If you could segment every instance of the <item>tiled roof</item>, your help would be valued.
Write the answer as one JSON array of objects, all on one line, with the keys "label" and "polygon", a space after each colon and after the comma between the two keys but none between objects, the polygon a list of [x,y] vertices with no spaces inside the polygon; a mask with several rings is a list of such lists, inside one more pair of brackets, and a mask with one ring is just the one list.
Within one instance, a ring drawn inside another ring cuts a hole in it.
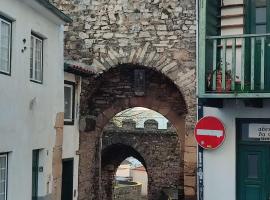
[{"label": "tiled roof", "polygon": [[88,76],[94,74],[94,71],[91,70],[90,67],[88,67],[82,64],[73,62],[71,63],[70,61],[66,61],[64,64],[64,71],[70,73],[71,73],[82,76]]}]

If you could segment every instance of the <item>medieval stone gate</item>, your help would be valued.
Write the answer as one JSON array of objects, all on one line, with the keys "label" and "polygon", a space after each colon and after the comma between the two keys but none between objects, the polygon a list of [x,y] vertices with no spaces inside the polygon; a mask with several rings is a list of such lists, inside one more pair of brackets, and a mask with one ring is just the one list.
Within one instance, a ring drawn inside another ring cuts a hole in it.
[{"label": "medieval stone gate", "polygon": [[[84,198],[97,199],[99,194],[98,175],[101,168],[100,158],[101,156],[99,153],[101,149],[100,142],[104,128],[112,117],[118,113],[128,108],[137,107],[144,107],[149,108],[158,112],[165,116],[174,126],[177,130],[178,139],[180,150],[180,155],[179,162],[181,166],[181,173],[179,178],[184,186],[184,179],[187,178],[184,173],[188,169],[196,170],[190,167],[196,166],[188,163],[184,167],[184,157],[186,137],[185,122],[185,117],[187,113],[187,107],[184,98],[175,85],[168,78],[152,69],[136,66],[122,65],[111,69],[107,72],[102,74],[100,77],[84,80],[83,88],[84,92],[91,88],[91,94],[89,91],[82,96],[81,105],[81,121],[80,144],[80,159],[79,195],[85,195]],[[139,84],[138,89],[136,84],[135,77],[139,71],[144,78],[143,86]]]},{"label": "medieval stone gate", "polygon": [[118,167],[126,158],[133,157],[142,163],[147,171],[148,177],[148,199],[153,199],[158,200],[166,190],[173,191],[178,198],[183,200],[183,180],[179,180],[183,172],[179,161],[181,156],[180,153],[180,149],[178,141],[178,137],[174,128],[170,125],[165,129],[158,129],[158,122],[154,120],[149,119],[144,122],[144,128],[137,128],[135,121],[129,119],[123,121],[121,128],[112,123],[106,126],[103,133],[102,144],[102,169],[101,173],[102,181],[102,193],[103,191],[102,199],[112,199],[113,188],[115,180],[115,174]]},{"label": "medieval stone gate", "polygon": [[152,109],[162,114],[169,119],[177,130],[182,156],[180,160],[184,172],[179,176],[183,181],[185,198],[195,199],[196,146],[192,136],[196,113],[195,80],[195,45],[196,41],[195,32],[195,0],[70,0],[51,0],[59,8],[72,17],[73,21],[69,26],[65,27],[65,56],[68,63],[74,65],[74,63],[92,70],[93,76],[89,78],[84,78],[82,82],[81,115],[80,145],[79,188],[78,194],[80,200],[98,199],[98,192],[99,188],[96,184],[95,175],[99,173],[100,165],[100,139],[102,135],[103,128],[114,115],[127,108],[140,106]]}]

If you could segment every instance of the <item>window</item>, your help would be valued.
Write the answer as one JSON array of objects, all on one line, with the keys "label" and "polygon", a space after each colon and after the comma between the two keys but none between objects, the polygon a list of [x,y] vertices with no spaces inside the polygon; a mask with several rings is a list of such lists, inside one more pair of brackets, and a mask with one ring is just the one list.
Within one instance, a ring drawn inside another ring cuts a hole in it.
[{"label": "window", "polygon": [[32,200],[37,200],[38,198],[38,181],[39,165],[39,155],[40,151],[38,148],[37,150],[33,150],[32,155]]},{"label": "window", "polygon": [[255,12],[256,20],[255,18],[256,28],[256,32],[257,34],[266,33],[267,25],[267,5],[266,0],[256,0],[255,3],[256,7]]},{"label": "window", "polygon": [[0,72],[4,74],[10,74],[11,72],[10,68],[11,68],[11,28],[11,23],[8,21],[0,17]]},{"label": "window", "polygon": [[73,82],[65,81],[64,90],[64,114],[65,124],[68,125],[73,125],[74,123],[74,111],[75,91],[74,93],[75,84]]},{"label": "window", "polygon": [[35,82],[42,83],[43,75],[43,40],[40,38],[32,34],[31,36],[30,55],[30,80]]},{"label": "window", "polygon": [[7,200],[7,164],[8,166],[7,154],[0,154],[0,200]]}]

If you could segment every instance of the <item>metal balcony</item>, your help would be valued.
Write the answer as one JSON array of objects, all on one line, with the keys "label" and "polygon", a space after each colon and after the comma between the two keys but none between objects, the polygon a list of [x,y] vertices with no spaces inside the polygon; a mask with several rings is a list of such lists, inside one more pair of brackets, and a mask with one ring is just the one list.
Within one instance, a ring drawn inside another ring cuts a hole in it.
[{"label": "metal balcony", "polygon": [[228,31],[223,31],[221,18],[222,14],[221,10],[226,11],[231,8],[224,7],[219,0],[215,1],[201,0],[199,2],[199,29],[198,33],[199,37],[198,50],[198,62],[197,66],[198,82],[198,98],[270,98],[270,33],[260,34],[224,35]]}]

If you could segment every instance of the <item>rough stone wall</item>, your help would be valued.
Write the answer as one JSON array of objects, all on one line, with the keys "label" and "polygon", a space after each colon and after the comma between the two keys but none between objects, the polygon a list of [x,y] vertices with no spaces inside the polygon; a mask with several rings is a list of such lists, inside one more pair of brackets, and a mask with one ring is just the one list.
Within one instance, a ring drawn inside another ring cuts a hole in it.
[{"label": "rough stone wall", "polygon": [[[181,160],[179,143],[178,142],[178,137],[175,131],[167,130],[157,129],[157,121],[154,129],[152,121],[145,121],[145,128],[135,128],[135,123],[129,122],[124,122],[123,128],[119,128],[111,126],[105,128],[103,137],[102,174],[102,178],[107,186],[110,185],[112,191],[112,183],[108,184],[107,180],[110,180],[111,174],[110,172],[115,173],[119,165],[128,157],[132,156],[138,159],[146,168],[148,176],[148,200],[155,200],[159,199],[164,188],[177,188],[179,191],[179,199],[183,199],[183,180],[180,180],[181,174],[183,170],[179,161]],[[113,193],[107,189],[107,195],[101,199],[108,200],[113,199],[109,196]],[[103,175],[109,175],[107,177]]]},{"label": "rough stone wall", "polygon": [[142,185],[140,184],[135,184],[137,185],[132,185],[128,186],[118,187],[114,189],[114,195],[113,200],[142,200],[141,191]]},{"label": "rough stone wall", "polygon": [[90,0],[50,0],[60,9],[72,18],[74,22],[65,27],[65,58],[91,65],[91,69],[97,73],[102,73],[110,68],[122,63],[131,63],[147,67],[154,68],[168,76],[179,88],[185,96],[185,99],[189,107],[188,121],[187,126],[192,129],[194,119],[196,111],[195,104],[196,100],[195,95],[195,64],[196,42],[195,0]]},{"label": "rough stone wall", "polygon": [[[196,114],[195,75],[195,0],[79,0],[51,0],[56,6],[72,17],[73,23],[65,27],[65,56],[67,60],[72,60],[89,65],[90,69],[97,74],[104,74],[112,68],[119,66],[119,64],[132,64],[135,66],[142,66],[153,69],[162,73],[175,83],[185,100],[187,106],[185,144],[185,193],[187,197],[195,198],[195,188],[196,150],[192,132]],[[81,134],[81,159],[95,160],[96,153],[87,156],[82,153],[90,150],[95,152],[98,141],[99,133],[96,132],[91,135]],[[91,98],[94,91],[94,86],[89,86],[89,80],[84,79],[82,84],[84,88],[82,92],[84,97]],[[85,176],[80,178],[80,182],[84,185],[89,182],[89,177]],[[82,187],[81,196],[85,196],[92,191]],[[84,166],[90,170],[91,160],[86,163],[81,163],[80,166]],[[82,101],[82,112],[84,115],[86,105]],[[83,150],[84,144],[90,148]],[[160,89],[161,94],[164,91]]]},{"label": "rough stone wall", "polygon": [[[141,106],[152,109],[160,113],[168,119],[174,126],[177,130],[180,152],[184,151],[185,128],[184,125],[185,121],[184,116],[186,112],[186,106],[182,95],[174,84],[167,78],[163,75],[151,69],[139,68],[145,70],[145,81],[144,96],[136,96],[134,92],[134,71],[138,68],[131,66],[119,66],[118,68],[114,68],[103,74],[95,79],[89,79],[88,83],[83,85],[83,91],[88,91],[82,95],[81,102],[81,118],[81,122],[80,143],[80,166],[84,166],[80,170],[81,178],[79,184],[79,194],[91,199],[91,198],[96,199],[98,189],[96,188],[95,179],[98,167],[99,149],[99,138],[102,133],[102,129],[115,114],[128,108]],[[184,160],[182,153],[178,162],[183,170]],[[180,175],[179,179],[183,180],[183,174]],[[87,192],[94,196],[90,198]],[[85,188],[89,183],[89,189]],[[91,88],[92,93],[87,90]]]}]

